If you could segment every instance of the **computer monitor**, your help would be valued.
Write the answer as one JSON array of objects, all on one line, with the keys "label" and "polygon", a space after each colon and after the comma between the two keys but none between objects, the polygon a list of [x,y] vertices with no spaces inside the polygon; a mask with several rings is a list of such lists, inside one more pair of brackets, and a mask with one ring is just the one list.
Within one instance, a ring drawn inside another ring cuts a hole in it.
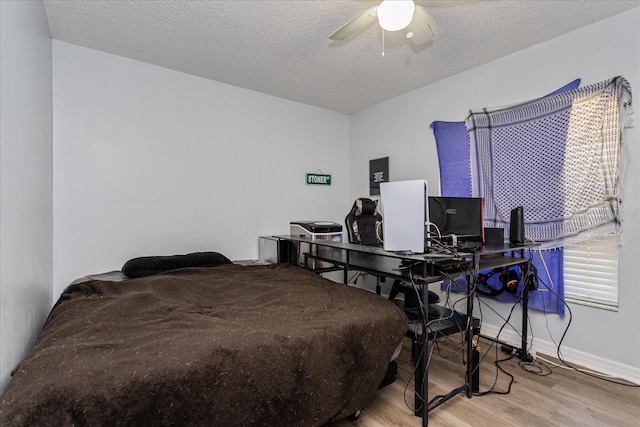
[{"label": "computer monitor", "polygon": [[426,180],[410,180],[406,181],[384,182],[380,183],[380,201],[382,218],[383,238],[383,248],[388,251],[401,252],[424,253],[428,242],[428,228],[426,224],[429,218],[428,209],[428,185]]},{"label": "computer monitor", "polygon": [[[432,229],[432,237],[440,239],[442,243],[450,243],[454,235],[456,241],[467,241],[484,242],[483,207],[483,198],[473,197],[455,197],[433,196],[429,198],[429,218],[434,229]],[[435,236],[435,228],[436,226],[439,237]]]}]

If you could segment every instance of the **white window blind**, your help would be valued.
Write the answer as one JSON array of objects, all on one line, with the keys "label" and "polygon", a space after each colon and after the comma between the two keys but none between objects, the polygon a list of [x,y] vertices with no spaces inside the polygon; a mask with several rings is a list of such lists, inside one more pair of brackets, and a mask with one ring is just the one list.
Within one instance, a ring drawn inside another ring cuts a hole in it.
[{"label": "white window blind", "polygon": [[618,308],[618,273],[619,235],[609,234],[586,242],[565,247],[564,256],[565,290],[565,298],[569,301],[614,310]]}]

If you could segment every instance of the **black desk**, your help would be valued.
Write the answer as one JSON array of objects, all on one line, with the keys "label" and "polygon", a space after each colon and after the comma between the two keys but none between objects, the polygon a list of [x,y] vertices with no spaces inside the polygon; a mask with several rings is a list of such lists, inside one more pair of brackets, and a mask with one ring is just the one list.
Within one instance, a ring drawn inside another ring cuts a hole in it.
[{"label": "black desk", "polygon": [[[374,275],[422,284],[422,304],[427,307],[427,284],[439,282],[446,278],[445,272],[458,264],[465,266],[468,283],[466,295],[466,313],[453,313],[448,322],[431,322],[427,330],[427,318],[422,321],[422,331],[428,331],[428,335],[422,332],[419,344],[422,356],[415,372],[416,415],[421,416],[423,426],[428,424],[428,412],[461,392],[465,392],[470,399],[478,387],[478,353],[476,348],[479,331],[479,322],[473,320],[474,285],[476,272],[494,268],[528,264],[528,259],[524,258],[524,250],[534,247],[530,245],[513,246],[508,244],[496,246],[484,246],[471,253],[444,254],[438,253],[416,254],[404,254],[386,251],[377,247],[298,236],[272,236],[277,239],[291,243],[288,260],[300,263],[300,258],[306,269],[310,267],[309,261],[313,260],[333,266],[312,269],[319,273],[338,269],[343,271],[344,283],[348,283],[348,271],[353,270],[363,271]],[[465,383],[437,401],[428,405],[427,342],[434,336],[460,331],[461,323],[465,328],[467,363]],[[523,285],[522,345],[519,353],[526,356],[527,352],[528,287]],[[411,264],[411,273],[406,268],[398,269],[400,263]]]}]

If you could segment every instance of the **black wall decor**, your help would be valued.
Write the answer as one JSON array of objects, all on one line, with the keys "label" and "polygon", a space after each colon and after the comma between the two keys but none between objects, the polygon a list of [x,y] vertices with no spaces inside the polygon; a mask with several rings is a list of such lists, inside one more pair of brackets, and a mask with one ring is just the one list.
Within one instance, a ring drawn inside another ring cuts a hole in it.
[{"label": "black wall decor", "polygon": [[380,195],[380,182],[389,182],[389,157],[386,157],[377,159],[370,160],[370,170],[369,174],[370,192],[370,196]]}]

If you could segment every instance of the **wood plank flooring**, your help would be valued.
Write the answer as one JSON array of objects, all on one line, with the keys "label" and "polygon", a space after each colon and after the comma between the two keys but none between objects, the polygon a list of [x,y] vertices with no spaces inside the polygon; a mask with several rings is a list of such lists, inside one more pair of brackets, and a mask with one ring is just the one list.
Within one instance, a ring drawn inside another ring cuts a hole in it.
[{"label": "wood plank flooring", "polygon": [[[618,385],[574,371],[541,364],[539,360],[530,365],[522,365],[533,372],[526,371],[518,364],[519,360],[515,358],[500,363],[500,367],[515,377],[509,394],[489,394],[468,399],[464,393],[456,396],[431,411],[428,418],[429,426],[489,426],[493,427],[512,426],[543,426],[547,427],[584,426],[640,426],[640,388]],[[413,416],[413,364],[411,360],[410,340],[406,338],[399,359],[399,377],[394,383],[378,391],[368,406],[364,408],[359,418],[354,421],[347,419],[328,424],[324,427],[410,427],[421,426],[421,418]],[[442,342],[433,353],[429,371],[429,398],[445,393],[463,384],[464,372],[462,353],[454,351],[461,345],[459,337]],[[506,392],[509,381],[507,374],[498,371],[494,360],[508,357],[488,341],[481,340],[481,352],[480,393],[489,390],[496,381],[495,391]],[[542,355],[547,360],[556,359]]]}]

